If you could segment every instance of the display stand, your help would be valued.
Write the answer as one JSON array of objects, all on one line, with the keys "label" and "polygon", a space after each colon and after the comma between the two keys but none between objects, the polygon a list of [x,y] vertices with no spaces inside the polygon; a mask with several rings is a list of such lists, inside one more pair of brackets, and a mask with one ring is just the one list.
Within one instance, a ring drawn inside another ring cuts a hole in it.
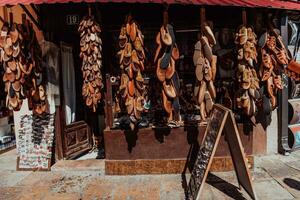
[{"label": "display stand", "polygon": [[289,115],[288,126],[288,130],[289,134],[288,141],[289,147],[291,147],[293,151],[295,150],[299,150],[300,148],[300,99],[291,99],[287,101],[289,105],[288,108]]},{"label": "display stand", "polygon": [[[106,115],[106,128],[104,131],[105,155],[105,173],[109,175],[147,174],[178,173],[182,173],[186,162],[187,156],[191,151],[196,153],[205,133],[206,125],[203,124],[198,127],[198,124],[190,125],[188,121],[183,127],[171,129],[167,127],[151,128],[143,128],[133,131],[129,131],[118,129],[114,129],[113,124],[113,111],[112,84],[109,75],[106,76],[106,105],[105,109]],[[266,150],[266,134],[264,129],[261,124],[256,124],[244,123],[238,125],[238,127],[242,143],[245,149],[248,161],[248,165],[254,166],[253,156],[258,155],[265,154]],[[228,144],[222,135],[211,166],[212,171],[229,171],[234,169],[234,164],[231,159]],[[205,7],[202,6],[199,10],[200,14],[200,24],[203,29],[205,22]],[[246,13],[244,9],[243,14],[243,23],[246,23]]]},{"label": "display stand", "polygon": [[[147,174],[158,174],[181,173],[184,169],[188,153],[193,148],[201,143],[203,137],[206,129],[206,125],[185,125],[179,128],[171,129],[167,127],[162,127],[154,129],[150,128],[145,128],[139,129],[131,134],[127,131],[119,129],[113,129],[113,110],[112,85],[109,73],[106,76],[105,111],[105,117],[106,127],[103,132],[105,149],[105,173],[109,175]],[[246,124],[238,124],[239,131],[241,140],[245,150],[249,164],[252,168],[254,164],[254,155],[263,155],[266,151],[266,134],[264,129],[260,123],[255,126],[250,126]],[[229,150],[228,145],[223,135],[220,140],[220,145],[216,151],[216,155],[211,166],[211,171],[229,171],[234,169]],[[198,149],[193,149],[196,153]]]},{"label": "display stand", "polygon": [[[105,156],[105,173],[108,175],[121,175],[144,174],[166,174],[175,173],[180,174],[184,171],[185,165],[189,152],[193,152],[193,154],[197,154],[198,148],[201,142],[205,132],[206,126],[202,125],[203,126],[188,126],[172,129],[166,127],[156,128],[158,129],[146,128],[141,129],[136,133],[132,133],[118,129],[104,130]],[[238,127],[243,146],[244,146],[248,161],[250,166],[253,167],[254,163],[253,159],[257,152],[256,146],[257,141],[260,141],[260,145],[264,146],[265,138],[264,139],[265,134],[261,126],[255,127],[253,131],[247,136],[243,131],[246,127],[239,123]],[[224,136],[221,136],[220,142],[218,147],[211,167],[211,171],[230,171],[234,169],[228,146]]]},{"label": "display stand", "polygon": [[50,171],[51,169],[51,161],[50,157],[48,160],[47,158],[47,163],[45,164],[49,167],[45,168],[30,168],[20,167],[20,158],[18,155],[17,159],[17,163],[16,168],[17,171]]},{"label": "display stand", "polygon": [[113,102],[112,95],[112,91],[111,76],[108,74],[106,74],[106,87],[107,87],[105,95],[105,119],[106,129],[110,130],[109,129],[113,126],[113,117],[112,100]]},{"label": "display stand", "polygon": [[242,186],[251,197],[252,199],[256,199],[253,187],[250,173],[248,167],[245,154],[238,131],[236,123],[232,111],[220,105],[214,105],[211,115],[210,121],[208,123],[203,140],[194,165],[191,175],[187,190],[187,199],[197,200],[200,199],[201,192],[208,175],[214,157],[222,134],[223,132],[224,134],[229,147],[235,170],[239,184]]}]

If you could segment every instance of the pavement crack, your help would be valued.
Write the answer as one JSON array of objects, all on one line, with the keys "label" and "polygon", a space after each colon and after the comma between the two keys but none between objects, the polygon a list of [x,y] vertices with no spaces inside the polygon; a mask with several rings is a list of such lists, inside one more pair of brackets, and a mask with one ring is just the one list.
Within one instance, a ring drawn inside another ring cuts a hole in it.
[{"label": "pavement crack", "polygon": [[284,163],[285,165],[297,171],[298,172],[300,172],[299,168],[297,168],[293,166],[288,164],[289,163]]},{"label": "pavement crack", "polygon": [[269,173],[267,169],[263,167],[260,168],[262,169],[276,182],[286,191],[294,198],[298,198],[297,197],[293,195],[293,194],[288,191],[290,190],[287,190],[285,186],[281,183],[273,176],[271,175],[273,174]]}]

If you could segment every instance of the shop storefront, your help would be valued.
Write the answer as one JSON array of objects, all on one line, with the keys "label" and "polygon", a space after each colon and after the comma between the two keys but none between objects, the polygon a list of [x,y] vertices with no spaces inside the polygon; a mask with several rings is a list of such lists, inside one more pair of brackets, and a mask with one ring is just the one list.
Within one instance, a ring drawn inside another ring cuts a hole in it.
[{"label": "shop storefront", "polygon": [[[295,17],[300,9],[300,3],[289,1],[237,1],[233,3],[219,0],[207,2],[198,1],[142,2],[128,1],[74,2],[39,1],[23,2],[30,5],[14,5],[19,2],[7,0],[1,3],[2,39],[0,46],[3,50],[1,74],[4,82],[0,86],[5,92],[2,99],[3,105],[7,104],[13,110],[19,161],[23,167],[35,163],[38,168],[49,168],[55,161],[63,159],[73,159],[93,149],[103,149],[105,154],[98,156],[105,159],[107,174],[181,173],[186,163],[187,155],[197,154],[209,120],[211,110],[214,103],[221,104],[234,112],[241,140],[250,166],[254,165],[254,156],[268,154],[271,148],[286,154],[297,148],[297,137],[288,132],[288,124],[297,124],[296,113],[291,121],[293,106],[288,111],[288,98],[294,98],[294,111],[297,107],[297,70],[291,67],[285,70],[294,57],[291,49],[298,46],[298,21]],[[233,166],[225,137],[222,135],[211,169],[217,171],[232,170]],[[32,161],[41,153],[45,161]],[[28,153],[32,154],[30,158],[25,158]],[[17,29],[19,36],[14,35]]]}]

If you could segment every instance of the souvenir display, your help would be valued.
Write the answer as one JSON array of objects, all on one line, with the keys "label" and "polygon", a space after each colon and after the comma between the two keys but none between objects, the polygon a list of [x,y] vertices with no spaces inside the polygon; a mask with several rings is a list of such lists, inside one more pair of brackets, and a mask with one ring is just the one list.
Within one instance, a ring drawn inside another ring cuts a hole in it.
[{"label": "souvenir display", "polygon": [[[23,86],[25,82],[25,72],[21,71],[20,62],[20,44],[23,39],[21,35],[17,29],[15,23],[12,28],[14,30],[9,30],[8,24],[4,24],[1,31],[0,46],[1,55],[0,59],[3,63],[4,71],[3,81],[5,84],[5,92],[7,92],[7,106],[11,109],[16,111],[21,109],[22,103],[25,96]],[[15,49],[14,54],[12,53]]]},{"label": "souvenir display", "polygon": [[19,111],[22,105],[23,99],[28,98],[30,107],[36,114],[41,114],[47,110],[46,93],[43,85],[43,81],[41,63],[41,50],[36,38],[32,25],[28,20],[25,24],[14,24],[11,26],[4,24],[1,30],[0,43],[0,61],[2,61],[5,73],[4,72],[3,80],[5,84],[5,90],[7,93],[7,106],[14,111]]},{"label": "souvenir display", "polygon": [[144,37],[137,23],[133,20],[130,14],[127,18],[126,23],[122,26],[119,37],[119,44],[120,50],[118,53],[120,60],[121,77],[121,81],[119,89],[121,96],[124,100],[128,115],[130,119],[131,123],[130,122],[131,129],[134,129],[136,123],[141,119],[141,115],[144,110],[144,104],[146,91],[145,88],[144,79],[142,73],[144,70],[145,53],[144,50]]},{"label": "souvenir display", "polygon": [[256,48],[257,42],[257,37],[252,28],[248,27],[242,26],[236,34],[235,42],[237,46],[237,58],[238,62],[237,71],[237,78],[239,90],[237,91],[236,96],[237,107],[242,109],[244,114],[250,117],[256,115],[257,109],[256,103],[260,97],[259,89],[260,89],[258,77],[254,66],[258,63],[257,58],[257,52]]},{"label": "souvenir display", "polygon": [[163,106],[168,115],[168,125],[171,127],[178,126],[180,106],[179,102],[180,84],[178,75],[175,68],[176,62],[179,58],[179,51],[176,43],[174,31],[173,26],[169,24],[164,24],[160,29],[156,37],[157,48],[155,54],[154,61],[157,65],[156,70],[156,75],[158,79],[162,85],[162,94]]},{"label": "souvenir display", "polygon": [[28,19],[25,24],[18,25],[20,31],[24,39],[24,47],[22,51],[23,54],[26,59],[23,63],[21,62],[20,66],[23,66],[25,70],[27,66],[32,66],[32,70],[28,78],[24,78],[27,80],[25,85],[28,89],[30,93],[28,95],[29,104],[29,108],[32,108],[35,114],[41,114],[47,112],[49,106],[47,100],[45,84],[44,72],[42,66],[42,53],[41,48],[39,44],[32,24]]},{"label": "souvenir display", "polygon": [[101,71],[102,63],[102,54],[101,56],[102,48],[102,41],[100,37],[101,30],[99,25],[95,22],[94,17],[90,16],[86,16],[80,23],[78,30],[81,38],[80,43],[80,57],[82,60],[82,67],[81,67],[83,78],[82,94],[87,106],[93,109],[95,113],[97,106],[101,99],[101,90],[103,86]]},{"label": "souvenir display", "polygon": [[261,53],[261,64],[260,71],[261,81],[266,82],[267,89],[268,95],[270,99],[272,108],[275,109],[277,105],[276,99],[277,91],[283,89],[283,86],[281,76],[282,73],[289,62],[289,58],[286,50],[278,30],[273,29],[271,31],[264,33],[261,39],[262,44]]},{"label": "souvenir display", "polygon": [[17,146],[19,163],[17,167],[20,169],[45,169],[50,170],[50,160],[52,156],[52,149],[54,137],[54,114],[44,114],[38,115],[24,115],[21,117],[20,128],[18,132]]},{"label": "souvenir display", "polygon": [[196,66],[195,71],[197,81],[194,94],[197,99],[197,103],[200,108],[200,112],[201,120],[205,122],[213,107],[214,101],[216,97],[216,90],[213,82],[215,79],[216,74],[217,56],[212,54],[212,46],[216,45],[216,40],[212,31],[210,27],[206,23],[203,29],[203,33],[200,37],[199,41],[195,44],[195,48],[193,58],[194,65]]}]

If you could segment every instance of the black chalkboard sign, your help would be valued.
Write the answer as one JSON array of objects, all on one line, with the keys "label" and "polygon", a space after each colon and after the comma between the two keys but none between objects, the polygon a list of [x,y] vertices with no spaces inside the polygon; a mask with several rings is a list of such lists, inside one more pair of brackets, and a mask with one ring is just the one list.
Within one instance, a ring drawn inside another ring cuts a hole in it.
[{"label": "black chalkboard sign", "polygon": [[228,144],[237,176],[239,184],[244,188],[251,197],[251,198],[255,199],[255,195],[252,184],[249,169],[247,168],[246,159],[239,135],[238,131],[232,111],[220,105],[215,104],[211,113],[202,143],[196,159],[195,164],[192,171],[186,194],[188,200],[196,200],[200,199],[200,195],[202,190],[212,163],[214,155],[216,151],[223,130]]}]

